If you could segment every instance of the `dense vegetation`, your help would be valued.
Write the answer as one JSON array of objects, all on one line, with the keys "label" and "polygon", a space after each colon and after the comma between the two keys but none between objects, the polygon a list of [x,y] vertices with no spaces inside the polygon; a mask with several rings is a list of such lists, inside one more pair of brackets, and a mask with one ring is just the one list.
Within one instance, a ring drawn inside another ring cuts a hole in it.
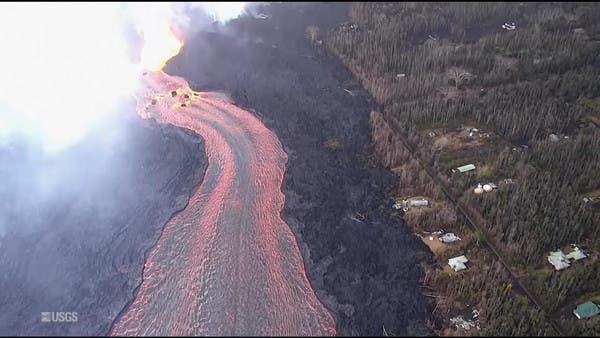
[{"label": "dense vegetation", "polygon": [[539,310],[529,305],[526,297],[514,293],[512,284],[509,277],[504,268],[484,251],[474,250],[468,253],[472,256],[477,255],[481,261],[483,268],[476,273],[457,275],[450,275],[442,273],[434,273],[431,282],[441,288],[445,296],[443,301],[451,303],[458,299],[463,300],[475,308],[480,309],[480,319],[482,330],[475,334],[498,336],[513,336],[532,335],[541,336],[557,334],[545,319]]},{"label": "dense vegetation", "polygon": [[544,320],[542,312],[536,307],[530,306],[526,297],[512,289],[513,282],[505,268],[492,256],[490,251],[484,250],[480,247],[481,233],[470,233],[462,224],[465,219],[459,219],[455,211],[444,198],[442,191],[420,166],[414,155],[403,144],[398,135],[394,133],[381,114],[373,111],[370,119],[376,150],[384,165],[392,169],[400,177],[399,193],[408,195],[423,194],[429,197],[431,201],[436,201],[436,207],[406,213],[404,217],[408,224],[417,232],[431,232],[444,229],[464,234],[460,245],[448,251],[436,254],[437,260],[441,266],[450,257],[465,254],[471,259],[470,272],[466,274],[453,274],[429,265],[427,274],[432,277],[424,280],[425,287],[431,287],[442,295],[435,297],[436,309],[446,317],[454,316],[469,307],[480,311],[479,321],[483,324],[483,331],[476,331],[475,334],[504,335],[557,335],[556,331]]},{"label": "dense vegetation", "polygon": [[[512,266],[528,272],[524,278],[551,312],[585,294],[597,292],[600,278],[597,254],[584,265],[556,273],[543,274],[538,271],[545,262],[547,252],[572,243],[596,243],[600,237],[598,204],[582,202],[582,197],[600,188],[600,56],[600,5],[592,3],[354,3],[350,11],[351,21],[330,32],[324,42],[357,76],[382,107],[382,118],[418,151],[418,156],[435,169],[453,194],[479,214],[487,231]],[[496,135],[495,141],[479,146],[444,152],[432,151],[432,142],[426,132],[439,128],[456,128],[465,124],[475,125]],[[393,168],[409,159],[391,142],[379,142],[378,152],[387,166]],[[475,195],[472,188],[478,181],[498,181],[505,178],[515,178],[516,184],[502,186],[493,194]],[[488,170],[456,176],[448,170],[462,160],[475,162]],[[568,321],[563,322],[569,332],[598,334],[598,327]],[[372,124],[374,141],[390,139],[391,133],[379,123]],[[513,331],[502,331],[508,333],[538,334],[539,327],[522,331],[523,325]],[[403,182],[424,180],[416,173],[407,175]],[[516,29],[508,30],[501,27],[505,23],[515,23]],[[437,197],[441,194],[431,185],[428,190]],[[494,304],[498,312],[503,307]]]}]

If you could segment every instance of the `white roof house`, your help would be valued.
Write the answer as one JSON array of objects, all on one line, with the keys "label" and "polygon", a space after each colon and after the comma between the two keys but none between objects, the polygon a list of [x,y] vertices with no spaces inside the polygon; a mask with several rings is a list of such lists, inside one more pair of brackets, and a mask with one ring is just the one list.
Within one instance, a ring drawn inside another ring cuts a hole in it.
[{"label": "white roof house", "polygon": [[428,206],[428,200],[424,199],[412,199],[414,200],[410,200],[410,206]]},{"label": "white roof house", "polygon": [[558,250],[550,253],[548,257],[548,261],[554,266],[557,271],[570,267],[571,262],[583,259],[588,256],[575,245],[572,246],[574,247],[573,251],[565,255],[562,250]]},{"label": "white roof house", "polygon": [[466,172],[477,169],[476,168],[475,165],[471,164],[467,164],[467,165],[462,166],[455,169],[462,173],[465,172]]},{"label": "white roof house", "polygon": [[581,251],[578,247],[575,247],[574,251],[573,251],[565,256],[568,259],[579,260],[587,257],[587,255]]},{"label": "white roof house", "polygon": [[562,270],[569,267],[570,265],[569,260],[568,260],[566,255],[561,251],[563,250],[557,250],[559,251],[551,252],[550,254],[547,258],[550,263],[554,266],[557,271]]},{"label": "white roof house", "polygon": [[444,243],[454,242],[460,240],[461,240],[458,236],[453,233],[447,233],[440,237],[439,236],[439,240]]},{"label": "white roof house", "polygon": [[464,255],[448,259],[448,263],[453,270],[454,268],[454,271],[460,271],[466,269],[466,265],[464,264],[468,262],[468,260]]}]

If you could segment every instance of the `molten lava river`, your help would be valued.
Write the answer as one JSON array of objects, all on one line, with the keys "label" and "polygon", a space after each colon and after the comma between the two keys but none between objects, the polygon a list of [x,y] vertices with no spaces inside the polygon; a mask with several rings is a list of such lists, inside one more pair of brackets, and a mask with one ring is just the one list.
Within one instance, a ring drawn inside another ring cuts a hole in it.
[{"label": "molten lava river", "polygon": [[336,335],[333,317],[317,298],[305,274],[303,261],[293,233],[280,216],[285,200],[281,188],[287,157],[277,137],[250,113],[213,94],[193,92],[184,79],[170,76],[160,71],[142,75],[144,91],[138,97],[138,112],[141,116],[195,131],[204,138],[209,163],[202,183],[191,197],[186,208],[177,214],[167,223],[155,245],[149,252],[143,271],[143,279],[133,301],[111,328],[114,335]]}]

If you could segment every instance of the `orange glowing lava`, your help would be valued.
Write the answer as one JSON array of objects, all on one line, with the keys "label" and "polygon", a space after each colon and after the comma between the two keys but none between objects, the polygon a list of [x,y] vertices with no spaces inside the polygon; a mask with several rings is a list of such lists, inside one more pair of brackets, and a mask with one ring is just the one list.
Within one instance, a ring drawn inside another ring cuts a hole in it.
[{"label": "orange glowing lava", "polygon": [[215,95],[193,92],[184,79],[168,75],[161,71],[168,60],[178,54],[183,45],[169,25],[158,25],[151,21],[140,21],[138,27],[144,38],[140,65],[149,72],[143,73],[137,95],[138,112],[140,116],[194,131],[205,140],[208,163],[203,182],[192,195],[186,208],[169,220],[146,259],[141,283],[132,302],[126,307],[111,329],[112,336],[172,335],[185,336],[210,335],[336,335],[336,327],[333,317],[317,297],[308,280],[298,245],[292,229],[280,218],[285,197],[281,189],[287,160],[287,155],[277,137],[252,114]]},{"label": "orange glowing lava", "polygon": [[168,24],[154,26],[157,28],[151,27],[144,30],[144,45],[141,52],[141,59],[140,64],[145,70],[158,71],[162,69],[168,61],[170,59],[178,54],[183,45],[183,41],[177,38]]},{"label": "orange glowing lava", "polygon": [[299,247],[290,226],[280,217],[285,198],[281,189],[287,161],[287,155],[277,137],[254,115],[213,94],[194,92],[183,78],[168,75],[162,72],[148,72],[142,79],[141,92],[138,96],[138,112],[140,116],[194,131],[205,140],[208,164],[203,181],[190,198],[187,206],[169,220],[146,258],[140,285],[133,300],[114,323],[110,333],[116,336],[323,336],[336,334],[336,325],[333,317],[317,297],[307,277]]}]

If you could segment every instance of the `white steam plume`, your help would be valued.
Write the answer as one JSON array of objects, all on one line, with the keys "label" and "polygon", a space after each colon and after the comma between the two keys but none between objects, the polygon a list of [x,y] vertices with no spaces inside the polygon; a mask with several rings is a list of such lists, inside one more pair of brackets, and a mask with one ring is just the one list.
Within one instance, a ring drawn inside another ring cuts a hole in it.
[{"label": "white steam plume", "polygon": [[185,9],[200,8],[212,15],[218,20],[225,21],[240,14],[244,3],[138,3],[130,4],[108,3],[0,3],[0,41],[4,49],[0,56],[0,64],[4,68],[0,81],[0,139],[18,133],[42,142],[47,150],[57,151],[77,142],[92,128],[108,118],[119,100],[131,94],[138,78],[141,66],[131,56],[131,43],[123,33],[123,19],[130,20],[142,39],[142,44],[156,53],[162,53],[162,46],[157,39],[164,38],[165,24],[177,29],[179,38],[184,38],[184,31],[197,24],[191,22]]}]

